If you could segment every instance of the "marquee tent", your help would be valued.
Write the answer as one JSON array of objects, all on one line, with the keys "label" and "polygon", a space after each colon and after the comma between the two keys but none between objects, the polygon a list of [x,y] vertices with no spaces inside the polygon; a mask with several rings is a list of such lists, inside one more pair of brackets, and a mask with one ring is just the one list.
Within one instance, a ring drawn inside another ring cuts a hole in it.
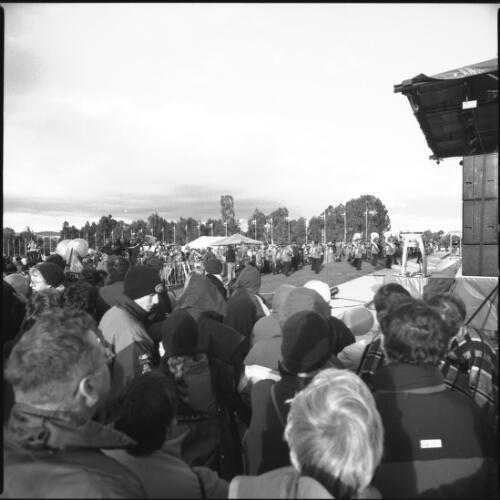
[{"label": "marquee tent", "polygon": [[187,246],[191,249],[205,249],[210,246],[214,245],[219,240],[225,239],[225,237],[221,237],[219,236],[215,237],[211,236],[202,236],[188,243],[183,247]]},{"label": "marquee tent", "polygon": [[213,244],[219,246],[225,245],[223,246],[240,244],[253,245],[261,245],[264,243],[261,241],[250,238],[238,233],[236,233]]}]

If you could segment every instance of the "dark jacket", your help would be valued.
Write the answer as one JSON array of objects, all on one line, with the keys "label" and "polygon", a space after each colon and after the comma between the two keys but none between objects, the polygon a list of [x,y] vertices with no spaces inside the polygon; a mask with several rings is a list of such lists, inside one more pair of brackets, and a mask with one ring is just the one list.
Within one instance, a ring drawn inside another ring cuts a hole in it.
[{"label": "dark jacket", "polygon": [[[312,378],[301,378],[291,375],[284,375],[278,383],[271,380],[261,380],[252,387],[251,398],[252,415],[250,425],[244,440],[245,473],[251,475],[260,474],[281,467],[290,465],[288,444],[282,439],[290,405],[284,402],[291,398],[308,384]],[[274,393],[275,405],[273,401],[272,393]]]},{"label": "dark jacket", "polygon": [[489,498],[498,494],[496,482],[496,439],[492,429],[475,403],[465,395],[445,388],[443,376],[438,367],[425,367],[406,364],[392,364],[381,368],[373,375],[374,396],[385,430],[384,454],[383,459],[374,476],[373,483],[380,491],[383,498]]},{"label": "dark jacket", "polygon": [[4,450],[4,496],[11,498],[143,498],[147,495],[141,483],[129,469],[102,453],[101,448],[122,448],[135,442],[121,433],[90,420],[81,421],[71,414],[37,409],[23,404],[16,404],[13,408],[5,435]]},{"label": "dark jacket", "polygon": [[151,370],[153,365],[154,343],[146,331],[147,319],[147,313],[132,300],[123,294],[119,302],[106,312],[99,323],[99,327],[106,341],[116,356],[112,368],[112,382],[110,396],[110,400],[113,401],[130,380]]}]

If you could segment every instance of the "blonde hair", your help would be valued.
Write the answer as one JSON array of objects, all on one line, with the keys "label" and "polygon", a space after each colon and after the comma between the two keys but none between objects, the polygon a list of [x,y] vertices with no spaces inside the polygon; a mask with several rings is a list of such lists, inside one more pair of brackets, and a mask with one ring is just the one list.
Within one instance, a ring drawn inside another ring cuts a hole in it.
[{"label": "blonde hair", "polygon": [[323,370],[317,374],[311,383],[291,400],[291,406],[285,431],[285,438],[289,445],[293,462],[302,474],[315,478],[337,498],[356,496],[370,484],[373,475],[382,457],[384,432],[382,422],[371,393],[360,377],[350,371],[332,368]]}]

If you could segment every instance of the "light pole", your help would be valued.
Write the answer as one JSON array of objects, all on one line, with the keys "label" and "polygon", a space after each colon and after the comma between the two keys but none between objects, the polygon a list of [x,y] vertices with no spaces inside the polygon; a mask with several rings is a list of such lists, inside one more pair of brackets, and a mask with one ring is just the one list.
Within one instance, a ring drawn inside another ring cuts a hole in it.
[{"label": "light pole", "polygon": [[198,221],[198,234],[200,238],[201,235],[201,221]]},{"label": "light pole", "polygon": [[290,244],[290,221],[287,217],[288,229],[288,244]]},{"label": "light pole", "polygon": [[161,229],[162,235],[162,244],[166,243],[165,242],[164,235],[164,227],[163,225]]},{"label": "light pole", "polygon": [[211,235],[213,238],[213,229],[214,223],[213,222],[210,224],[211,228]]},{"label": "light pole", "polygon": [[323,244],[326,244],[326,208],[323,214],[324,218],[324,239]]},{"label": "light pole", "polygon": [[225,230],[225,237],[229,236],[228,235],[227,228],[227,221],[224,222]]},{"label": "light pole", "polygon": [[176,242],[176,225],[174,221],[173,223],[173,243],[175,246]]},{"label": "light pole", "polygon": [[346,216],[346,209],[344,209],[343,217],[344,221],[344,243],[348,242],[347,241],[347,233]]},{"label": "light pole", "polygon": [[257,239],[257,235],[256,222],[257,222],[255,218],[253,219],[254,229],[254,237],[255,241]]},{"label": "light pole", "polygon": [[307,247],[308,241],[308,222],[306,218],[305,223],[305,243]]}]

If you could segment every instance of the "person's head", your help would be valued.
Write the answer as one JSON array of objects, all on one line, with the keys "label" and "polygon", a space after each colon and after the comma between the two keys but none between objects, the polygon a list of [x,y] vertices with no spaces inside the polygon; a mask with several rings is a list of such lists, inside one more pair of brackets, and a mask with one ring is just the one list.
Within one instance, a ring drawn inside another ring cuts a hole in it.
[{"label": "person's head", "polygon": [[303,285],[305,289],[306,288],[316,291],[323,299],[326,303],[330,304],[331,297],[331,293],[329,285],[327,283],[320,280],[312,279],[314,280],[310,280]]},{"label": "person's head", "polygon": [[19,273],[13,273],[4,277],[4,281],[10,284],[17,294],[23,298],[27,298],[29,294],[29,283],[27,279],[23,275]]},{"label": "person's head", "polygon": [[309,373],[321,368],[326,363],[332,352],[332,346],[333,340],[331,330],[327,320],[316,312],[310,311],[300,311],[290,316],[285,322],[282,327],[282,339],[281,350],[280,369],[292,374]]},{"label": "person's head", "polygon": [[382,318],[381,328],[384,334],[383,343],[383,348],[389,361],[391,362],[421,365],[437,366],[444,357],[446,353],[451,334],[449,327],[441,317],[438,310],[417,299],[413,299],[409,302],[404,302],[390,309],[389,313]]},{"label": "person's head", "polygon": [[50,310],[58,307],[62,307],[62,293],[54,288],[46,288],[30,295],[27,302],[26,311],[26,317],[27,321],[25,327],[29,328],[42,314]]},{"label": "person's head", "polygon": [[177,409],[177,404],[175,396],[175,389],[170,378],[159,372],[149,372],[133,379],[127,386],[122,396],[113,406],[110,413],[115,429],[127,435],[137,443],[126,448],[128,453],[135,456],[146,456],[161,448],[167,438],[169,429],[174,421]]},{"label": "person's head", "polygon": [[212,258],[206,261],[205,261],[204,265],[206,273],[209,274],[220,275],[222,271],[222,265],[220,261]]},{"label": "person's head", "polygon": [[260,273],[255,267],[247,263],[239,275],[236,281],[236,288],[244,288],[251,294],[255,294],[259,293],[261,284],[261,280]]},{"label": "person's head", "polygon": [[102,287],[106,280],[108,274],[105,270],[101,269],[96,269],[90,266],[87,266],[82,269],[81,275],[81,279],[87,282],[96,287]]},{"label": "person's head", "polygon": [[359,376],[349,371],[332,368],[320,371],[306,388],[299,392],[292,401],[285,430],[285,438],[289,446],[291,462],[301,474],[316,479],[336,498],[355,498],[370,484],[373,475],[382,458],[383,448],[384,429],[371,392]]},{"label": "person's head", "polygon": [[57,265],[64,271],[66,266],[66,262],[64,258],[60,255],[58,254],[52,254],[48,256],[47,257],[45,261],[47,263],[53,263]]},{"label": "person's head", "polygon": [[49,262],[44,262],[32,267],[29,272],[30,278],[30,286],[35,293],[50,287],[55,288],[59,287],[64,284],[65,278],[64,271],[56,264]]},{"label": "person's head", "polygon": [[98,331],[95,320],[88,314],[83,311],[55,308],[41,315],[32,327],[20,339],[15,345],[10,354],[5,372],[5,376],[12,386],[16,401],[41,408],[72,412],[88,419],[108,396],[110,388],[110,371],[107,365],[111,357],[109,351],[104,346],[102,337]]},{"label": "person's head", "polygon": [[393,306],[406,301],[411,300],[411,294],[401,285],[397,283],[389,283],[381,286],[374,295],[374,305],[376,312],[377,319],[380,323],[383,317]]},{"label": "person's head", "polygon": [[126,274],[130,266],[130,264],[128,260],[122,256],[114,255],[108,259],[107,264],[107,269],[109,277],[109,282],[110,284],[123,281]]},{"label": "person's head", "polygon": [[131,267],[127,272],[124,279],[124,294],[134,301],[146,312],[150,312],[158,302],[158,290],[161,285],[161,280],[157,270],[149,266],[140,264]]},{"label": "person's head", "polygon": [[194,357],[198,351],[198,326],[194,317],[185,310],[181,309],[175,311],[162,323],[161,330],[162,342],[165,353],[167,357],[174,356],[187,356]]},{"label": "person's head", "polygon": [[63,301],[64,307],[86,311],[93,316],[95,314],[98,294],[97,288],[86,281],[81,279],[68,285],[63,292]]},{"label": "person's head", "polygon": [[429,305],[438,309],[442,318],[446,323],[450,329],[452,335],[456,335],[465,322],[466,316],[466,308],[465,304],[461,298],[451,293],[442,293],[433,295],[425,299],[425,302]]},{"label": "person's head", "polygon": [[372,313],[364,306],[357,306],[348,309],[344,314],[342,319],[346,326],[350,329],[352,333],[355,337],[364,335],[368,333],[372,328],[374,324],[374,319]]},{"label": "person's head", "polygon": [[278,314],[280,326],[282,326],[289,317],[294,314],[301,311],[313,311],[319,314],[325,318],[329,318],[331,311],[330,305],[314,290],[303,287],[297,287],[289,292]]}]

